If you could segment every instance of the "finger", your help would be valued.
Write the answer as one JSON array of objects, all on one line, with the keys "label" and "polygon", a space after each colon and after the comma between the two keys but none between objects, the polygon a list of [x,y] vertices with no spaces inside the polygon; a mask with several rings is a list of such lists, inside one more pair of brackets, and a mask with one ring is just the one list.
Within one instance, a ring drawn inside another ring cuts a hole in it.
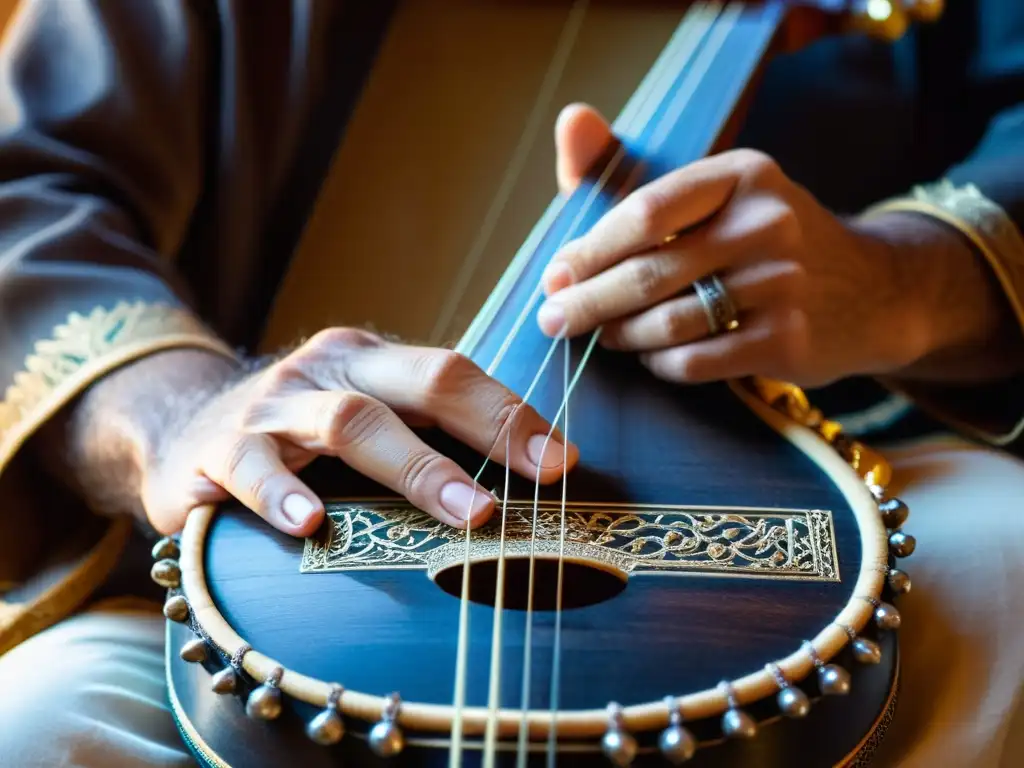
[{"label": "finger", "polygon": [[560,190],[567,194],[575,190],[590,169],[614,139],[610,126],[595,109],[583,104],[573,104],[563,109],[558,118],[555,129],[555,140],[557,156],[556,165],[556,174]]},{"label": "finger", "polygon": [[736,331],[693,343],[641,355],[642,363],[658,377],[673,382],[695,384],[734,379],[755,375],[790,379],[794,369],[806,352],[807,342],[806,319],[802,313],[789,310],[754,315],[749,324]]},{"label": "finger", "polygon": [[739,164],[727,156],[716,156],[695,163],[664,176],[634,191],[598,221],[588,233],[569,243],[556,254],[542,278],[545,289],[552,292],[567,279],[579,283],[631,255],[659,246],[669,238],[708,219],[728,202],[740,178]]},{"label": "finger", "polygon": [[213,443],[201,466],[208,479],[222,488],[277,529],[294,536],[308,536],[315,532],[323,520],[324,510],[322,501],[286,467],[281,458],[279,445],[273,437],[265,434],[234,433],[223,437]]},{"label": "finger", "polygon": [[472,528],[483,524],[493,512],[495,499],[484,488],[475,483],[459,465],[428,446],[385,404],[365,394],[357,392],[316,391],[283,396],[270,402],[246,422],[247,429],[269,433],[295,443],[313,453],[336,456],[357,471],[402,495],[419,508],[450,525],[464,529],[468,520]]},{"label": "finger", "polygon": [[[485,455],[529,479],[546,484],[559,479],[566,468],[565,455],[570,469],[578,458],[578,449],[571,443],[566,447],[558,430],[547,440],[551,425],[517,395],[482,370],[466,357],[454,351],[386,343],[379,348],[361,349],[346,356],[344,376],[350,387],[377,399],[393,408],[430,418],[444,431]],[[316,382],[324,389],[336,388],[330,380]]]},{"label": "finger", "polygon": [[[691,343],[708,336],[710,330],[705,309],[694,292],[664,302],[632,317],[605,325],[600,342],[608,348],[629,351],[650,351]],[[720,276],[722,283],[740,315],[772,306],[782,305],[797,300],[805,278],[801,265],[787,261],[768,261],[754,264]]]},{"label": "finger", "polygon": [[585,281],[565,288],[545,301],[538,313],[538,322],[542,331],[552,337],[561,333],[571,337],[592,330],[606,322],[634,314],[663,301],[681,290],[699,276],[701,267],[696,261],[675,250],[659,250],[632,257]]}]

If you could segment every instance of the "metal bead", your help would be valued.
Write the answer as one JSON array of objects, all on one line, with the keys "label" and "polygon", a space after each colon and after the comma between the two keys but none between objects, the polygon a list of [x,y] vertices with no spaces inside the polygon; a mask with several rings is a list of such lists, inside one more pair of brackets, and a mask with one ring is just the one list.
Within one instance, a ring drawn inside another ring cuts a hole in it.
[{"label": "metal bead", "polygon": [[369,734],[369,744],[374,753],[382,757],[389,757],[397,755],[404,749],[405,743],[403,732],[395,723],[381,720],[374,725]]},{"label": "metal bead", "polygon": [[737,708],[731,708],[725,712],[722,718],[721,725],[724,735],[729,738],[733,738],[750,739],[757,735],[757,723],[745,712]]},{"label": "metal bead", "polygon": [[223,695],[232,694],[236,692],[238,685],[238,675],[233,667],[228,666],[214,674],[212,678],[211,688],[216,694]]},{"label": "metal bead", "polygon": [[159,540],[153,547],[151,551],[153,561],[154,560],[170,559],[177,560],[180,556],[180,550],[178,544],[170,536]]},{"label": "metal bead", "polygon": [[282,695],[280,689],[275,685],[265,683],[257,688],[249,695],[246,705],[246,713],[251,718],[259,720],[273,720],[279,717],[282,711]]},{"label": "metal bead", "polygon": [[638,745],[635,739],[623,727],[622,709],[617,703],[613,702],[608,705],[607,709],[609,724],[601,743],[603,752],[610,762],[618,768],[626,768],[631,765],[636,756]]},{"label": "metal bead", "polygon": [[901,617],[897,609],[889,603],[879,603],[874,613],[876,623],[882,630],[898,630],[901,625]]},{"label": "metal bead", "polygon": [[382,757],[391,757],[397,755],[404,749],[405,743],[404,734],[396,722],[400,705],[400,700],[397,694],[392,694],[385,705],[381,720],[376,723],[370,731],[368,738],[369,744],[374,753]]},{"label": "metal bead", "polygon": [[636,739],[626,731],[618,728],[612,728],[604,733],[602,740],[602,749],[606,757],[618,768],[628,768],[634,760],[638,749]]},{"label": "metal bead", "polygon": [[345,727],[344,722],[338,710],[340,699],[344,690],[342,686],[335,684],[327,698],[324,710],[315,717],[308,725],[306,731],[308,737],[316,743],[322,746],[328,746],[336,744],[341,741],[345,733]]},{"label": "metal bead", "polygon": [[881,501],[878,506],[881,513],[883,522],[887,529],[898,529],[904,524],[909,515],[909,510],[906,504],[899,499],[894,498]]},{"label": "metal bead", "polygon": [[180,568],[177,562],[171,559],[164,559],[155,563],[151,570],[151,577],[154,582],[160,586],[169,589],[173,589],[180,586],[181,576]]},{"label": "metal bead", "polygon": [[174,595],[165,602],[163,609],[163,613],[167,619],[180,623],[187,622],[189,615],[189,606],[187,600],[181,595]]},{"label": "metal bead", "polygon": [[328,746],[336,744],[344,737],[345,727],[342,718],[334,709],[325,709],[310,722],[306,730],[307,736],[316,743],[322,746]]},{"label": "metal bead", "polygon": [[874,641],[870,639],[861,637],[856,637],[852,643],[852,652],[856,660],[861,663],[868,664],[876,664],[880,663],[882,656],[882,652],[880,646]]},{"label": "metal bead", "polygon": [[787,686],[779,691],[777,698],[777,703],[781,711],[785,716],[796,719],[805,717],[809,713],[811,705],[809,698],[803,690],[791,686]]},{"label": "metal bead", "polygon": [[908,594],[911,590],[911,579],[907,573],[899,569],[893,568],[888,572],[888,585],[892,592],[898,595]]},{"label": "metal bead", "polygon": [[659,736],[659,748],[664,758],[674,765],[680,765],[692,759],[697,749],[697,741],[691,732],[683,726],[683,715],[678,701],[673,696],[666,697],[666,703],[670,713],[669,725]]},{"label": "metal bead", "polygon": [[208,654],[206,642],[201,638],[196,637],[183,645],[180,651],[180,658],[186,662],[195,663],[203,663],[207,658]]},{"label": "metal bead", "polygon": [[696,751],[697,744],[695,738],[689,730],[680,725],[672,725],[664,730],[659,737],[659,748],[663,756],[674,765],[679,765],[692,759]]},{"label": "metal bead", "polygon": [[828,664],[818,668],[818,682],[822,693],[826,695],[845,695],[849,693],[850,689],[850,674],[846,670],[839,666],[834,664]]},{"label": "metal bead", "polygon": [[889,548],[891,553],[897,557],[904,558],[912,555],[916,548],[916,540],[913,536],[901,531],[895,531],[889,537]]}]

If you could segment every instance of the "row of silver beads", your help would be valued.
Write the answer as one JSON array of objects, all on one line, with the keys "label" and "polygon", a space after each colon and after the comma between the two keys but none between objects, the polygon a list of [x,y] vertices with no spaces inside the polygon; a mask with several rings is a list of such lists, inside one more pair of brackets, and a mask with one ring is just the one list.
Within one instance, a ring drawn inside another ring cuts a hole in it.
[{"label": "row of silver beads", "polygon": [[[167,537],[160,540],[153,546],[151,554],[155,562],[151,569],[151,580],[169,591],[162,611],[168,620],[189,625],[195,636],[184,643],[179,650],[179,658],[189,663],[203,664],[209,659],[211,644],[194,618],[187,599],[181,592],[180,548],[175,538]],[[381,757],[395,756],[405,748],[405,737],[397,721],[401,703],[399,694],[393,694],[386,700],[381,719],[370,729],[368,741],[372,750]],[[267,721],[276,720],[282,712],[283,700],[280,683],[285,671],[277,666],[262,684],[256,687],[246,698],[245,711],[250,718]],[[341,716],[339,702],[344,689],[339,685],[333,685],[324,709],[306,727],[307,736],[316,743],[325,746],[337,744],[345,734],[345,725]],[[242,677],[242,661],[252,647],[244,644],[232,656],[227,665],[211,676],[211,688],[217,695],[229,695],[238,692]]]}]

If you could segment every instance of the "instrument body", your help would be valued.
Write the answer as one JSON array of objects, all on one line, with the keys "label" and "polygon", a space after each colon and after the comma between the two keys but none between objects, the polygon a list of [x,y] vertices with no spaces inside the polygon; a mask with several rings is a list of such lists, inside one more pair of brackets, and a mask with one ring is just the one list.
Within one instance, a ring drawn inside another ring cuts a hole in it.
[{"label": "instrument body", "polygon": [[[547,765],[552,747],[559,765],[601,766],[606,704],[620,703],[640,747],[635,765],[666,765],[657,742],[668,721],[667,695],[683,697],[687,727],[702,745],[691,765],[834,766],[866,763],[892,715],[898,684],[897,635],[874,627],[876,602],[886,599],[886,533],[876,506],[883,490],[865,483],[864,456],[811,414],[780,410],[756,383],[681,388],[658,381],[628,357],[603,350],[587,338],[553,345],[533,322],[540,272],[563,241],[588,228],[629,189],[716,150],[787,15],[783,4],[731,5],[729,27],[681,30],[614,127],[623,144],[611,147],[576,194],[553,205],[464,339],[459,349],[562,428],[581,449],[581,461],[563,489],[510,478],[505,607],[501,614],[498,718],[490,717],[499,514],[470,544],[474,586],[467,606],[460,599],[464,537],[443,533],[388,492],[329,459],[310,466],[305,479],[328,501],[331,520],[317,541],[293,541],[236,504],[194,513],[181,540],[181,583],[171,588],[189,603],[188,613],[168,622],[168,676],[172,705],[184,738],[204,764],[237,766],[440,765],[449,764],[452,732],[462,723],[461,765],[485,764],[488,722],[494,725],[497,765],[515,765],[523,742],[529,742],[529,765]],[[850,693],[825,697],[803,718],[780,717],[770,663],[814,700],[821,695],[814,668],[829,662],[851,671]],[[350,735],[331,746],[316,744],[305,733],[332,681],[346,687],[340,703]],[[398,691],[405,746],[398,757],[382,758],[367,745],[383,697]],[[269,723],[246,716],[245,698],[283,666],[284,712]],[[756,739],[723,739],[722,711],[739,708],[761,724]],[[438,433],[429,440],[475,474],[484,458]],[[234,695],[217,695],[210,680],[233,654],[241,674]],[[847,642],[855,634],[878,642],[882,657],[873,665],[855,662]],[[464,626],[465,708],[451,707]],[[480,481],[504,494],[505,470],[492,464]],[[191,664],[180,657],[198,631],[208,642]],[[552,609],[559,570],[564,580],[561,611]],[[532,610],[526,610],[531,557],[535,587]],[[717,65],[693,79],[701,60]],[[877,471],[868,483],[885,486]],[[255,650],[236,654],[243,641]]]}]

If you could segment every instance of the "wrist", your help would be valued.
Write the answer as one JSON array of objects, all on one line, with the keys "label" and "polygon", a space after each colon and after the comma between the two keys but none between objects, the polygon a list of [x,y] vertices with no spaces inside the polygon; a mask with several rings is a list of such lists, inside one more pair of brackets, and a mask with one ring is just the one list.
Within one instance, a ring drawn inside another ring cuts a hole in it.
[{"label": "wrist", "polygon": [[849,222],[867,273],[866,289],[873,294],[873,299],[864,303],[872,309],[864,315],[866,345],[877,352],[874,369],[864,373],[881,374],[909,366],[926,355],[936,343],[936,329],[930,318],[932,314],[930,292],[922,284],[933,270],[928,268],[926,255],[930,249],[930,243],[941,235],[929,228],[927,222],[916,221],[903,214],[888,214],[873,218],[857,218]]},{"label": "wrist", "polygon": [[141,500],[141,491],[147,473],[157,459],[167,435],[237,376],[238,365],[217,354],[200,350],[175,349],[148,356],[112,372],[89,388],[43,436],[52,455],[56,454],[66,479],[92,508],[111,513],[131,513],[145,520]]},{"label": "wrist", "polygon": [[[986,263],[958,231],[933,217],[914,212],[892,211],[858,219],[853,224],[855,231],[878,247],[878,279],[886,281],[894,289],[889,291],[894,305],[879,312],[879,333],[888,335],[899,350],[892,367],[878,374],[950,378],[989,377],[999,366],[999,361],[979,359],[976,350],[1003,347],[999,342],[1007,336],[1006,300]],[[962,367],[969,362],[971,370]]]}]

